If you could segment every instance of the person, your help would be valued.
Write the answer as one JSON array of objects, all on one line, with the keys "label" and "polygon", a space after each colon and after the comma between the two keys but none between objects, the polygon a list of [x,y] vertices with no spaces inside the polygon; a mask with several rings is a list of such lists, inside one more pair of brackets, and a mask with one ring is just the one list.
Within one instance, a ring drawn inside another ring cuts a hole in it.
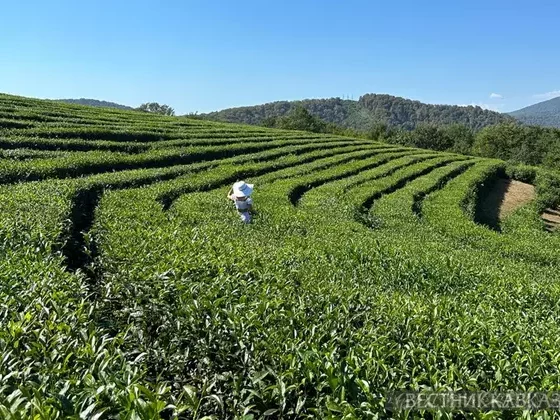
[{"label": "person", "polygon": [[240,215],[242,221],[247,224],[251,222],[251,214],[253,202],[250,196],[253,190],[253,184],[248,184],[244,181],[239,181],[235,183],[228,193],[227,197],[235,203],[235,206]]}]

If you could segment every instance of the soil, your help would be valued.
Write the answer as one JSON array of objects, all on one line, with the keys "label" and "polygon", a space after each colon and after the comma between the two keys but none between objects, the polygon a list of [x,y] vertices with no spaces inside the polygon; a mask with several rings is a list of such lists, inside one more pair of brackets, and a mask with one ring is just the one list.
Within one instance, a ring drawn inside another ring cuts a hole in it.
[{"label": "soil", "polygon": [[[499,229],[499,222],[520,207],[535,199],[536,195],[534,186],[533,185],[510,179],[498,179],[482,203],[481,208],[485,224]],[[549,208],[542,214],[542,218],[548,231],[552,231],[560,228],[560,208],[554,209]]]},{"label": "soil", "polygon": [[534,199],[536,195],[534,186],[529,184],[514,180],[501,178],[496,181],[481,204],[480,208],[485,224],[498,229],[500,221],[520,207]]}]

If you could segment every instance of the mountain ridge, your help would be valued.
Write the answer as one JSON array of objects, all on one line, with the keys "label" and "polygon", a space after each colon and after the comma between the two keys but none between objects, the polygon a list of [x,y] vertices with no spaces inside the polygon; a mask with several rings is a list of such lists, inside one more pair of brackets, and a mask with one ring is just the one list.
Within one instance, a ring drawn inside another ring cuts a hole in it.
[{"label": "mountain ridge", "polygon": [[135,108],[128,106],[108,101],[86,98],[80,98],[78,99],[54,99],[54,101],[67,103],[72,104],[84,105],[98,107],[112,108],[126,110],[132,110]]},{"label": "mountain ridge", "polygon": [[556,97],[536,104],[525,107],[509,113],[509,114],[522,122],[527,124],[538,125],[548,127],[560,128],[560,97]]}]

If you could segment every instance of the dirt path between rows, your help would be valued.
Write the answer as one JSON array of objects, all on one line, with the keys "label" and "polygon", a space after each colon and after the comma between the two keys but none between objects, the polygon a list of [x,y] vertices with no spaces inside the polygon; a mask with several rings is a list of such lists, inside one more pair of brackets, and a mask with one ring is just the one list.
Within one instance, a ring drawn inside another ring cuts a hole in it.
[{"label": "dirt path between rows", "polygon": [[480,208],[482,221],[489,226],[499,230],[500,221],[520,207],[534,199],[536,195],[534,186],[529,184],[514,180],[499,178],[493,185],[481,203]]},{"label": "dirt path between rows", "polygon": [[[483,223],[499,231],[499,222],[512,213],[520,207],[535,199],[536,195],[535,188],[533,185],[510,179],[499,178],[494,184],[486,196],[481,203],[480,210]],[[548,231],[552,231],[560,228],[560,209],[549,209],[542,214],[542,218]]]}]

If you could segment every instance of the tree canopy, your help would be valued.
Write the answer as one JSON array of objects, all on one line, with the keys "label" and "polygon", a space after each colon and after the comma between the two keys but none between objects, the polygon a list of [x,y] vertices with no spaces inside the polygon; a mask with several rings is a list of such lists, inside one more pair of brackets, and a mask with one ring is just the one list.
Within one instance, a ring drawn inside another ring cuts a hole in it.
[{"label": "tree canopy", "polygon": [[152,102],[148,103],[144,103],[135,109],[139,111],[171,116],[175,116],[175,112],[173,108],[167,105],[161,105],[156,102]]},{"label": "tree canopy", "polygon": [[477,106],[432,105],[388,95],[367,94],[360,97],[358,101],[344,100],[340,98],[318,99],[288,102],[283,101],[248,107],[233,108],[202,115],[207,118],[213,120],[260,125],[270,118],[275,118],[285,116],[297,107],[303,107],[313,115],[328,123],[362,132],[368,132],[383,124],[388,127],[408,130],[412,130],[423,124],[435,124],[440,125],[461,124],[472,130],[476,131],[493,124],[516,121],[513,117],[484,109]]},{"label": "tree canopy", "polygon": [[328,124],[319,118],[314,116],[306,109],[302,106],[298,105],[290,111],[287,115],[278,117],[269,117],[262,122],[264,126],[283,129],[300,130],[318,133],[326,133]]}]

